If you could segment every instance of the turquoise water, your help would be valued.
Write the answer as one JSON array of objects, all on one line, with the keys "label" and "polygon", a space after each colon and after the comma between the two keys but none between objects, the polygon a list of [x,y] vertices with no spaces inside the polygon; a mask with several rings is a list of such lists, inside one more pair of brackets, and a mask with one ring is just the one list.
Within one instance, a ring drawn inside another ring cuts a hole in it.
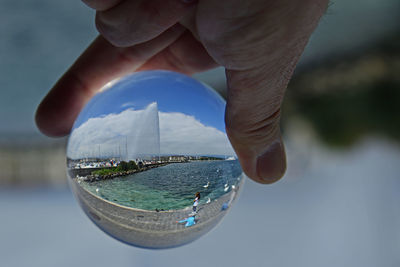
[{"label": "turquoise water", "polygon": [[192,206],[195,193],[200,191],[201,195],[200,204],[213,200],[232,190],[232,185],[236,185],[239,183],[242,171],[239,163],[236,159],[232,161],[206,161],[183,163],[175,163],[127,176],[113,179],[94,182],[90,183],[86,182],[81,182],[81,186],[93,193],[105,199],[118,204],[129,207],[147,210],[171,210],[182,209]]}]

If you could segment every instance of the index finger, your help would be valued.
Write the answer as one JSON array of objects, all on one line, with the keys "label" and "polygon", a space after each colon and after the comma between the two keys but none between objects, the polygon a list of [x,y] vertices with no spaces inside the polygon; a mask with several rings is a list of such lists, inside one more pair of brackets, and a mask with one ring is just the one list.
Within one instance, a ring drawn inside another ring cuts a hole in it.
[{"label": "index finger", "polygon": [[42,101],[37,110],[35,118],[39,130],[46,135],[55,137],[67,135],[80,111],[90,98],[104,86],[108,82],[136,70],[148,60],[175,41],[185,30],[181,25],[175,25],[157,37],[147,42],[130,47],[124,48],[118,48],[113,46],[101,36],[97,37],[94,41],[87,49],[61,78]]}]

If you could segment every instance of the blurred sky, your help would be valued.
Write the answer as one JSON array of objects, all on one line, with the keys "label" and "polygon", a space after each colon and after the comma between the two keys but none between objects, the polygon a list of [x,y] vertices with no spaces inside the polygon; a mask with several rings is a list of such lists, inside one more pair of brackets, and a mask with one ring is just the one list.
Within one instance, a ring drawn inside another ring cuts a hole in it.
[{"label": "blurred sky", "polygon": [[[97,34],[93,22],[94,13],[78,0],[69,1],[55,0],[22,0],[18,1],[10,0],[0,0],[0,7],[0,95],[0,134],[29,133],[37,133],[33,120],[33,113],[41,99],[61,75],[75,60]],[[359,48],[380,38],[393,31],[399,27],[399,20],[400,2],[396,0],[368,0],[360,2],[355,0],[339,0],[333,1],[327,13],[323,18],[304,55],[301,64],[306,64],[320,58],[350,50]],[[220,86],[223,81],[223,69],[198,76],[212,84]]]}]

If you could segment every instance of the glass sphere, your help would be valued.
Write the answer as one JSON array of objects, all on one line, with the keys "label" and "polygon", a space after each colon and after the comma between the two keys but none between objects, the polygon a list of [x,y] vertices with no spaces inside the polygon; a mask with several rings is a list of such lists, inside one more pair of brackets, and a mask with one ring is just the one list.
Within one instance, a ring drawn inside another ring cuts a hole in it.
[{"label": "glass sphere", "polygon": [[240,165],[226,135],[224,123],[225,101],[211,88],[185,75],[167,71],[144,71],[127,76],[108,86],[92,98],[76,119],[69,140],[67,150],[67,170],[71,187],[83,210],[94,223],[106,233],[123,242],[136,246],[150,248],[166,248],[182,245],[198,238],[213,228],[222,218],[230,208],[245,180]]}]

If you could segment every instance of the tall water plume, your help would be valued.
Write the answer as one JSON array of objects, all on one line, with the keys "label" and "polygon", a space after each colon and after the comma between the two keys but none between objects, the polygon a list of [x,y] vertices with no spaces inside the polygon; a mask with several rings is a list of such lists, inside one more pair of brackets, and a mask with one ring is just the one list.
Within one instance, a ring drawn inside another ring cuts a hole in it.
[{"label": "tall water plume", "polygon": [[160,151],[160,140],[159,117],[158,106],[155,101],[147,106],[144,110],[140,112],[140,116],[134,116],[131,125],[131,130],[126,139],[126,151],[125,160],[144,159],[150,159],[155,157],[159,157]]}]

